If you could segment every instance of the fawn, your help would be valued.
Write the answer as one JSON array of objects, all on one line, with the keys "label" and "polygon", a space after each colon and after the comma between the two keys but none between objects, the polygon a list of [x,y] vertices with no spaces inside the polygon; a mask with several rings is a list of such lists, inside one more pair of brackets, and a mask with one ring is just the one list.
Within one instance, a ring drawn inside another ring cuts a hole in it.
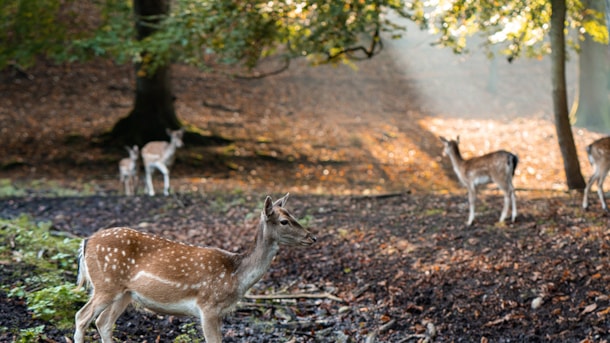
[{"label": "fawn", "polygon": [[120,181],[124,184],[125,194],[129,196],[130,195],[134,195],[137,187],[138,179],[138,166],[139,150],[138,146],[135,145],[131,148],[125,145],[125,149],[129,152],[129,158],[125,158],[121,159],[119,163],[119,167]]},{"label": "fawn", "polygon": [[512,179],[518,162],[518,157],[512,153],[502,150],[465,160],[462,157],[459,150],[459,137],[455,140],[448,140],[443,137],[439,137],[444,145],[444,153],[449,156],[454,170],[459,180],[468,189],[469,214],[467,225],[470,226],[474,220],[475,214],[474,208],[475,206],[477,186],[492,183],[497,184],[504,194],[504,206],[499,221],[503,223],[508,213],[509,203],[512,203],[512,222],[514,222],[517,215],[515,191],[512,183]]},{"label": "fawn", "polygon": [[588,194],[594,182],[597,181],[597,191],[603,210],[608,212],[608,209],[603,191],[603,184],[608,172],[610,169],[610,137],[605,137],[599,139],[588,145],[586,149],[589,161],[594,168],[594,171],[585,188],[582,206],[586,210],[588,206]]},{"label": "fawn", "polygon": [[170,142],[162,141],[156,141],[148,142],[142,149],[141,153],[145,170],[146,182],[146,188],[150,196],[154,196],[155,194],[152,181],[152,174],[154,169],[158,169],[164,176],[164,194],[165,196],[169,195],[170,180],[169,169],[173,163],[175,158],[176,149],[183,146],[182,136],[183,138],[184,129],[174,130],[165,130],[170,137]]},{"label": "fawn", "polygon": [[270,266],[281,245],[292,246],[310,246],[317,240],[307,229],[303,228],[285,207],[288,198],[288,194],[274,202],[267,195],[261,214],[255,241],[249,252],[238,254],[211,247],[201,247],[172,241],[153,235],[122,227],[98,231],[81,244],[78,281],[79,287],[86,283],[92,286],[91,298],[75,315],[75,326],[74,343],[83,343],[85,330],[93,319],[97,317],[96,324],[103,343],[112,343],[112,330],[115,322],[133,300],[154,311],[169,314],[196,316],[200,319],[206,343],[222,342],[221,319],[234,308],[239,299],[260,279]]}]

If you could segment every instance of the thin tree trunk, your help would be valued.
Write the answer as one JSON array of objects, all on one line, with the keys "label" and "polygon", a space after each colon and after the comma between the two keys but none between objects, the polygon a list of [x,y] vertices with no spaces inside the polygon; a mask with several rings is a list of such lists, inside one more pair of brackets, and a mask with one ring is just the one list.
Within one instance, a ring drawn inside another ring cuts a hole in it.
[{"label": "thin tree trunk", "polygon": [[552,9],[550,34],[551,46],[552,50],[551,55],[552,68],[551,69],[554,112],[555,123],[559,146],[562,154],[567,184],[569,189],[584,189],[585,183],[581,171],[571,128],[568,109],[566,83],[565,70],[566,53],[565,50],[565,36],[566,0],[552,0],[551,5]]}]

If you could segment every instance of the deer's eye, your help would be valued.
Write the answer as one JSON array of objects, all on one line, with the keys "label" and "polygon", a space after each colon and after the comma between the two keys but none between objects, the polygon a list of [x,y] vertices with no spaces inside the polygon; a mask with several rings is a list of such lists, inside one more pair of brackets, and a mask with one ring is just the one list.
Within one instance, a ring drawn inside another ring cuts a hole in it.
[{"label": "deer's eye", "polygon": [[289,221],[285,219],[281,219],[283,220],[280,220],[280,224],[283,225],[288,225],[289,223]]}]

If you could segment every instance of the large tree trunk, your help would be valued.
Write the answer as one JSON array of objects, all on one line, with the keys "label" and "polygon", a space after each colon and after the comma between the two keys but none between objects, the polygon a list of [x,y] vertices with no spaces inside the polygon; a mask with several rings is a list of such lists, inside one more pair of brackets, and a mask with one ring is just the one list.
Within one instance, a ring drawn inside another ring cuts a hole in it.
[{"label": "large tree trunk", "polygon": [[565,36],[566,0],[552,0],[551,5],[552,9],[550,34],[551,46],[551,62],[552,86],[555,123],[559,146],[562,154],[567,184],[569,189],[583,189],[585,185],[581,172],[570,123],[568,109],[565,70],[566,53],[565,50]]},{"label": "large tree trunk", "polygon": [[[150,75],[142,70],[143,65],[136,65],[136,87],[135,102],[133,110],[116,124],[112,131],[111,136],[120,144],[128,143],[142,145],[151,140],[167,140],[166,128],[176,129],[182,126],[176,115],[173,102],[174,98],[171,87],[170,65],[168,60],[167,65],[159,67]],[[136,19],[137,38],[141,40],[153,34],[155,30],[153,25],[146,25],[146,22],[153,23],[169,13],[169,0],[134,0],[134,12]]]},{"label": "large tree trunk", "polygon": [[[577,124],[580,126],[594,129],[600,131],[604,131],[610,129],[610,103],[608,99],[608,83],[607,46],[594,41],[590,35],[585,34],[585,39],[581,43],[582,50],[579,55],[579,100],[578,110],[576,113]],[[606,13],[606,3],[598,0],[588,0],[584,2],[585,7],[593,9],[602,13]]]}]

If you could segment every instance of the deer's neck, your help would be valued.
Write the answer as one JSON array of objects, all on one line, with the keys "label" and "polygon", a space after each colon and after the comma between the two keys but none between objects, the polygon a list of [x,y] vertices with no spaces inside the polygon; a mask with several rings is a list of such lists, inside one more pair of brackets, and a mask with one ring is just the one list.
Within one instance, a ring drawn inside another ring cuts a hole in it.
[{"label": "deer's neck", "polygon": [[459,179],[463,182],[465,182],[465,162],[461,155],[460,151],[459,150],[456,145],[456,147],[454,147],[448,152],[448,156],[449,156],[452,163],[453,168]]},{"label": "deer's neck", "polygon": [[176,150],[176,143],[173,141],[171,141],[164,151],[163,157],[163,161],[167,164],[171,164],[173,161]]},{"label": "deer's neck", "polygon": [[239,290],[240,294],[244,294],[247,290],[260,280],[263,275],[269,268],[273,260],[279,249],[279,245],[277,241],[271,237],[266,227],[264,218],[261,218],[254,247],[250,252],[246,254],[239,265],[236,272],[239,283]]}]

